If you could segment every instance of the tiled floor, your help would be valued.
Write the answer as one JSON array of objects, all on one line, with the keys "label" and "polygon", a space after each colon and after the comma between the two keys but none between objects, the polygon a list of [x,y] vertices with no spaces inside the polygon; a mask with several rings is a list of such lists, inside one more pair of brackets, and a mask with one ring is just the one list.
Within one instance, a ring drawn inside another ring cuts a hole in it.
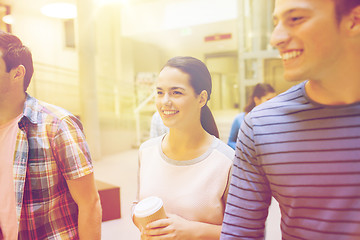
[{"label": "tiled floor", "polygon": [[120,186],[121,214],[121,219],[107,221],[102,223],[102,240],[136,240],[140,239],[137,228],[132,224],[131,217],[131,204],[134,199],[136,194],[137,174],[137,149],[121,152],[121,153],[105,157],[100,161],[94,163],[95,175],[96,179],[109,183]]}]

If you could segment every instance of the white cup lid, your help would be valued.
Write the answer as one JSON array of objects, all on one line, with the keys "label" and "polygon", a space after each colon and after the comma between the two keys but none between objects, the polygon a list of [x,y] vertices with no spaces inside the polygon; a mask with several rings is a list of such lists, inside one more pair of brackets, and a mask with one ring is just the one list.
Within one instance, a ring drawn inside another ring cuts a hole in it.
[{"label": "white cup lid", "polygon": [[159,197],[153,196],[149,197],[148,197],[142,200],[135,206],[134,213],[137,217],[146,217],[156,212],[163,206],[163,202],[162,201]]}]

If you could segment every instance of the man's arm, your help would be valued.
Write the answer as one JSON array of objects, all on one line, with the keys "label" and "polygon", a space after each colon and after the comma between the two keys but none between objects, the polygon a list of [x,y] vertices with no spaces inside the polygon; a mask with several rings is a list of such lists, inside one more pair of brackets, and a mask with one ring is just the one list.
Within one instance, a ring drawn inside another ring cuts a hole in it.
[{"label": "man's arm", "polygon": [[67,182],[71,195],[78,206],[78,227],[79,235],[80,239],[85,240],[101,240],[101,232],[102,212],[100,200],[98,192],[96,187],[93,173],[92,173],[77,179],[71,180],[67,180]]},{"label": "man's arm", "polygon": [[59,123],[57,131],[53,141],[53,151],[59,170],[65,178],[71,195],[78,207],[78,232],[81,240],[101,239],[101,229],[102,213],[99,195],[95,183],[91,158],[89,149],[86,141],[81,122],[76,118],[72,116],[64,116]]},{"label": "man's arm", "polygon": [[234,162],[232,169],[232,175],[224,218],[222,227],[221,240],[240,239],[264,239],[265,220],[266,220],[271,199],[271,191],[266,178],[264,174],[260,163],[258,162],[252,127],[250,117],[247,117],[241,126],[237,143]]}]

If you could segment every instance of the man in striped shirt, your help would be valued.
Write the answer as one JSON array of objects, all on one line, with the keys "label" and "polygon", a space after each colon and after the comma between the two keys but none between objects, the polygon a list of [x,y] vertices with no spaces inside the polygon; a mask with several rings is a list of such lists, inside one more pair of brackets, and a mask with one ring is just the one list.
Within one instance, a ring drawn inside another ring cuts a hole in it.
[{"label": "man in striped shirt", "polygon": [[33,73],[33,65],[31,53],[27,47],[14,35],[0,31],[0,207],[0,239],[8,240],[53,239],[87,239],[85,240],[100,239],[101,219],[101,206],[93,175],[93,168],[88,148],[80,121],[67,111],[59,107],[42,102],[28,95],[26,91]]},{"label": "man in striped shirt", "polygon": [[287,80],[306,80],[267,102],[255,108],[246,117],[238,136],[232,176],[222,230],[221,239],[263,239],[266,218],[272,195],[279,203],[281,214],[281,230],[283,239],[339,240],[360,239],[360,49],[360,0],[276,0],[274,12],[274,29],[271,42],[279,51],[283,59],[284,75]]}]

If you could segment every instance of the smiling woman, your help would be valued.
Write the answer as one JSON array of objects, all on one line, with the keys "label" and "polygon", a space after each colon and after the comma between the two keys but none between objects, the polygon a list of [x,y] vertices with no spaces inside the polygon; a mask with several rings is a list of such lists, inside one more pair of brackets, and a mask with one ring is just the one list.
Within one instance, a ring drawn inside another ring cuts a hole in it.
[{"label": "smiling woman", "polygon": [[[164,110],[169,110],[168,107],[176,108],[176,103],[184,103],[185,99],[189,105],[188,112],[185,112],[190,119],[190,123],[197,124],[200,122],[204,130],[210,134],[219,137],[218,130],[215,121],[211,112],[207,105],[207,101],[210,100],[210,96],[212,89],[211,76],[205,64],[195,58],[187,57],[177,57],[169,60],[160,73],[157,87],[158,91],[156,104],[159,112],[163,119],[163,121],[166,121],[166,114],[164,114]],[[199,103],[198,109],[195,109],[195,112],[189,113],[191,110],[191,106],[196,107],[195,103]],[[167,95],[164,90],[167,86]],[[176,113],[182,114],[183,112],[176,111]],[[201,121],[193,121],[197,119]]]},{"label": "smiling woman", "polygon": [[158,78],[156,105],[164,124],[169,128],[169,132],[161,136],[149,140],[140,146],[139,155],[139,167],[138,174],[139,178],[137,202],[147,197],[154,196],[160,197],[163,201],[165,210],[168,218],[155,221],[142,228],[134,216],[134,223],[142,231],[142,239],[153,239],[153,237],[163,236],[167,239],[219,239],[224,211],[224,205],[227,196],[228,180],[234,154],[233,150],[218,139],[218,131],[207,102],[210,98],[212,86],[210,73],[204,63],[197,59],[190,57],[176,57],[169,60],[161,71]]}]

